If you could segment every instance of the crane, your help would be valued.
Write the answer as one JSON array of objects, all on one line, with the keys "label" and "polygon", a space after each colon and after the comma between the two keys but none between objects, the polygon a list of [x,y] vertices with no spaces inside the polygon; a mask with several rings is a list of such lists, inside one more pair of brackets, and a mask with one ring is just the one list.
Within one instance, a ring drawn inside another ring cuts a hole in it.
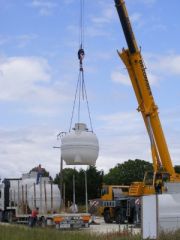
[{"label": "crane", "polygon": [[154,170],[153,174],[152,181],[149,181],[150,174],[146,173],[145,175],[144,182],[137,182],[132,185],[129,190],[129,195],[136,195],[151,194],[155,193],[155,185],[158,178],[174,183],[180,183],[180,174],[175,173],[171,158],[166,141],[160,120],[158,112],[158,108],[155,102],[146,72],[146,70],[141,52],[137,44],[132,28],[128,14],[125,4],[124,0],[114,0],[115,4],[126,40],[128,48],[126,49],[123,48],[121,52],[117,51],[119,56],[125,65],[127,70],[135,93],[138,103],[138,111],[141,112],[148,134],[150,139],[153,164],[153,168]]}]

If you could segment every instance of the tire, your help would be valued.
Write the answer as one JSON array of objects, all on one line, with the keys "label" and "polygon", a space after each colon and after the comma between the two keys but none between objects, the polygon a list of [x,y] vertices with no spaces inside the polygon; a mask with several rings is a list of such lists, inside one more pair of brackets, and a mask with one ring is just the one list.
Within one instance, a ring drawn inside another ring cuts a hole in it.
[{"label": "tire", "polygon": [[31,227],[32,227],[32,218],[30,216],[28,219],[28,226]]},{"label": "tire", "polygon": [[108,209],[104,211],[104,219],[105,223],[112,223],[113,222],[110,215],[110,211]]},{"label": "tire", "polygon": [[39,224],[38,225],[44,228],[45,226],[46,228],[47,224],[45,217],[44,219],[44,216],[40,217],[40,219],[38,221]]},{"label": "tire", "polygon": [[3,217],[3,213],[4,212],[0,211],[0,222],[3,222],[4,218]]},{"label": "tire", "polygon": [[121,224],[124,223],[124,218],[123,214],[121,210],[117,210],[115,217],[115,220],[117,224]]},{"label": "tire", "polygon": [[8,223],[12,223],[13,221],[13,212],[11,211],[10,210],[7,214],[7,219]]}]

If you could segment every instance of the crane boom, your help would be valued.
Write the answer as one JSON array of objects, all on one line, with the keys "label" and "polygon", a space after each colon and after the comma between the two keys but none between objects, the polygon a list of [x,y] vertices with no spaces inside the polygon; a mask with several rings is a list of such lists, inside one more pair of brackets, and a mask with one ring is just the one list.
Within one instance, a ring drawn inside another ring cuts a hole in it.
[{"label": "crane boom", "polygon": [[137,44],[131,25],[124,1],[122,0],[114,0],[126,40],[129,49],[123,49],[122,52],[118,52],[119,55],[126,67],[129,74],[138,103],[138,111],[140,111],[143,117],[145,124],[147,130],[150,138],[154,170],[156,172],[163,168],[163,170],[170,174],[171,178],[171,181],[179,181],[180,178],[178,174],[176,174],[173,166],[166,141],[161,124],[158,113],[158,108],[154,100],[151,89],[146,72],[142,56]]}]

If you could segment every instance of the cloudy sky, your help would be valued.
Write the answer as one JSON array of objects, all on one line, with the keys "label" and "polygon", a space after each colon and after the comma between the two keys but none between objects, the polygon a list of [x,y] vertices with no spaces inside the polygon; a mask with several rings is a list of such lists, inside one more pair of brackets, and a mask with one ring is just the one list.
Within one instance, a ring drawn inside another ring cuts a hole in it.
[{"label": "cloudy sky", "polygon": [[[53,149],[53,146],[60,146],[60,141],[57,141],[56,136],[60,131],[68,131],[78,73],[77,51],[79,47],[79,12],[80,8],[78,0],[0,0],[0,140],[0,177],[18,177],[40,163],[54,176],[59,170],[59,149]],[[98,169],[102,169],[106,172],[117,164],[127,160],[137,158],[151,161],[149,141],[141,116],[136,110],[137,102],[125,69],[117,55],[116,50],[127,46],[126,45],[113,0],[85,1],[85,46],[86,56],[84,62],[86,84],[94,132],[98,135],[100,146],[100,153],[97,162]],[[180,17],[179,13],[180,5],[179,0],[173,0],[170,5],[169,0],[127,0],[126,3],[138,43],[141,48],[153,92],[156,102],[159,107],[160,116],[172,158],[174,164],[180,164],[180,38]],[[87,121],[86,117],[81,121]],[[85,111],[82,115],[86,116]]]}]

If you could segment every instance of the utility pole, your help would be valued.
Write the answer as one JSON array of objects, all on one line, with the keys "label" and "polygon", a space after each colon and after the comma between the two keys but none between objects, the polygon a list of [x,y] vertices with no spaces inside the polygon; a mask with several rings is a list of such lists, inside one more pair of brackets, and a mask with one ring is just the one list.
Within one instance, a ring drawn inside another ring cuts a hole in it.
[{"label": "utility pole", "polygon": [[87,183],[87,173],[85,169],[85,201],[86,209],[86,213],[88,213],[88,196]]},{"label": "utility pole", "polygon": [[73,174],[73,211],[75,214],[75,205],[76,203],[75,200],[76,202],[75,197],[75,174]]},{"label": "utility pole", "polygon": [[61,147],[53,146],[53,148],[58,149],[60,149],[60,175],[59,184],[60,188],[61,200],[61,204],[62,206],[63,196],[63,160],[61,154]]}]

